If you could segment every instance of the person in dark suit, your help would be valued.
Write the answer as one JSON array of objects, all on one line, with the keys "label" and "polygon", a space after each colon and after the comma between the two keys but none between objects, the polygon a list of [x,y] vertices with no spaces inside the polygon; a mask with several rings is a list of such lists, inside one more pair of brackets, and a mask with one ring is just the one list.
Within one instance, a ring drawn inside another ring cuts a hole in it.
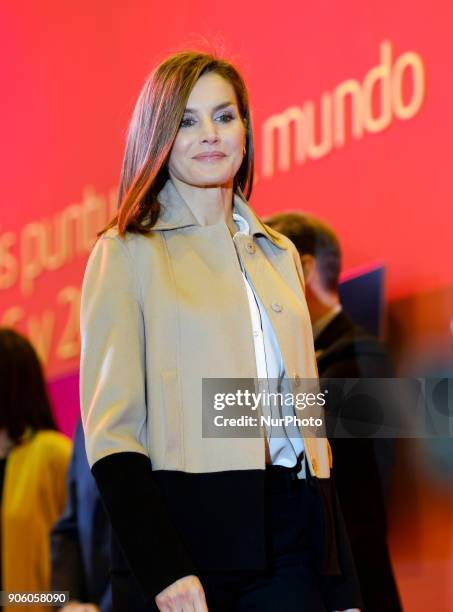
[{"label": "person in dark suit", "polygon": [[63,514],[53,528],[51,535],[52,567],[52,589],[58,591],[69,591],[70,603],[63,607],[62,612],[112,612],[112,607],[110,578],[109,574],[110,568],[111,527],[100,497],[96,483],[90,471],[87,459],[82,425],[80,421],[76,430],[72,457],[68,473],[67,505]]},{"label": "person in dark suit", "polygon": [[[343,310],[339,298],[338,285],[341,268],[341,249],[338,239],[331,228],[314,217],[295,212],[277,214],[265,220],[266,224],[290,238],[300,254],[306,288],[306,298],[312,324],[319,375],[321,379],[382,378],[391,378],[394,374],[392,363],[384,346],[379,341],[353,322]],[[386,538],[387,526],[385,501],[393,458],[393,440],[363,437],[347,438],[332,438],[330,440],[334,459],[333,472],[358,574],[366,612],[398,612],[402,609],[392,568]]]}]

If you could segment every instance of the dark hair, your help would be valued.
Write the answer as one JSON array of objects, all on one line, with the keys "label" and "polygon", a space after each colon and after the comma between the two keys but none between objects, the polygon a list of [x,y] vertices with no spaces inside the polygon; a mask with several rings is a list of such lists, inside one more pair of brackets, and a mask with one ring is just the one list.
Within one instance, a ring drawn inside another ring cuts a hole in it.
[{"label": "dark hair", "polygon": [[309,254],[316,258],[322,282],[325,289],[331,291],[337,291],[341,267],[341,248],[337,236],[331,227],[315,217],[297,212],[290,212],[286,213],[278,213],[264,220],[272,228],[288,237],[295,245],[300,255]]},{"label": "dark hair", "polygon": [[0,388],[1,398],[0,421],[0,429],[5,429],[10,439],[15,443],[19,443],[26,430],[30,428],[34,431],[46,429],[55,430],[57,429],[52,413],[43,372],[37,355],[31,343],[23,336],[12,329],[0,328]]},{"label": "dark hair", "polygon": [[146,81],[138,99],[130,122],[121,173],[118,198],[118,213],[115,217],[99,235],[111,227],[118,226],[119,234],[123,236],[126,231],[145,233],[151,229],[158,219],[160,207],[156,197],[168,178],[166,165],[175,139],[191,92],[196,82],[202,75],[212,72],[218,74],[231,84],[236,94],[239,112],[246,131],[245,155],[234,180],[234,191],[241,190],[246,198],[250,197],[252,191],[254,154],[248,95],[244,81],[237,68],[232,64],[213,55],[194,51],[187,51],[174,54],[158,65]]}]

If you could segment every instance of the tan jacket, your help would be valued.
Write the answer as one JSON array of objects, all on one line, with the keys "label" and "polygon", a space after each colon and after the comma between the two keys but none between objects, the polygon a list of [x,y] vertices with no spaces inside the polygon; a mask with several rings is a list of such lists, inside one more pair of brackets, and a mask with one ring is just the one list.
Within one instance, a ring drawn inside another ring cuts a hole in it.
[{"label": "tan jacket", "polygon": [[[172,182],[168,181],[158,197],[162,207],[158,222],[147,235],[129,234],[122,240],[112,228],[96,244],[89,259],[83,283],[81,310],[81,402],[89,465],[110,454],[126,451],[138,452],[150,457],[154,470],[178,470],[195,473],[265,468],[265,451],[263,438],[202,438],[202,378],[256,378],[256,368],[247,297],[235,248],[226,223],[200,226]],[[246,219],[250,227],[250,237],[239,233],[234,238],[238,255],[274,326],[288,377],[293,378],[296,390],[300,380],[317,378],[317,373],[310,320],[305,300],[300,260],[294,245],[285,237],[262,224],[246,202],[235,193],[234,210]],[[304,438],[311,473],[319,478],[329,478],[330,452],[326,438],[308,438]]]}]

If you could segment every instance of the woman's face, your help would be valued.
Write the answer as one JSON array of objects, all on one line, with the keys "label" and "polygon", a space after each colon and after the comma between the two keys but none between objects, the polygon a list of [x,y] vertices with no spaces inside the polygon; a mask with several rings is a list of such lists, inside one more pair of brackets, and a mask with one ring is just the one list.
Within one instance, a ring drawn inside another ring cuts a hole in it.
[{"label": "woman's face", "polygon": [[170,175],[190,185],[199,187],[218,186],[230,186],[242,162],[245,139],[245,127],[241,119],[233,86],[222,77],[215,73],[208,73],[199,78],[191,92],[169,159],[168,166]]}]

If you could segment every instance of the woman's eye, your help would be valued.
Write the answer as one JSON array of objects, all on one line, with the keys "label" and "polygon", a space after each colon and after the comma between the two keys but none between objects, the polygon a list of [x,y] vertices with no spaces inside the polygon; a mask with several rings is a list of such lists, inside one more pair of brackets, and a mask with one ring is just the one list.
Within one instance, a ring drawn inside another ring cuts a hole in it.
[{"label": "woman's eye", "polygon": [[[236,118],[232,112],[225,112],[215,118],[215,121],[222,123],[228,123]],[[185,117],[181,120],[180,127],[183,128],[192,127],[196,122],[194,118],[190,117]]]},{"label": "woman's eye", "polygon": [[183,118],[180,124],[180,127],[189,127],[193,125],[194,124],[194,120],[193,119],[189,117],[184,117],[186,118]]},{"label": "woman's eye", "polygon": [[230,112],[224,112],[226,113],[222,113],[218,118],[221,122],[227,123],[231,121],[235,118],[233,114]]}]

